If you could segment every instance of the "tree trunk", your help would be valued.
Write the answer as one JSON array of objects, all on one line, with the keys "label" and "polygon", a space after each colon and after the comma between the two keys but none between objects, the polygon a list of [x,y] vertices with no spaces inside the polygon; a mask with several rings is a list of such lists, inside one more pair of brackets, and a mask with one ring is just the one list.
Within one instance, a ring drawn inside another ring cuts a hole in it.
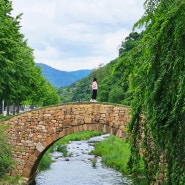
[{"label": "tree trunk", "polygon": [[3,100],[0,100],[0,114],[3,114]]},{"label": "tree trunk", "polygon": [[7,105],[7,115],[10,115],[10,110],[9,109],[10,107],[8,102]]}]

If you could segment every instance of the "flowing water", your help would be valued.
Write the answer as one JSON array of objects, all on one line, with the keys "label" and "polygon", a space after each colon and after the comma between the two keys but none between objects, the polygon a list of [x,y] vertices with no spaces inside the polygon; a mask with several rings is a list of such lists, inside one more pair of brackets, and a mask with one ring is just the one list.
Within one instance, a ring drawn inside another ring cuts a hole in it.
[{"label": "flowing water", "polygon": [[[132,181],[127,178],[122,176],[122,174],[110,168],[106,167],[101,164],[101,158],[93,155],[87,154],[94,149],[93,142],[99,141],[103,139],[109,135],[101,135],[103,136],[94,137],[88,140],[82,141],[73,141],[67,146],[68,152],[72,155],[69,157],[63,157],[61,153],[55,151],[52,155],[52,157],[55,162],[51,165],[50,169],[39,173],[36,178],[36,185],[130,185]],[[95,167],[93,167],[93,160],[97,160]]]}]

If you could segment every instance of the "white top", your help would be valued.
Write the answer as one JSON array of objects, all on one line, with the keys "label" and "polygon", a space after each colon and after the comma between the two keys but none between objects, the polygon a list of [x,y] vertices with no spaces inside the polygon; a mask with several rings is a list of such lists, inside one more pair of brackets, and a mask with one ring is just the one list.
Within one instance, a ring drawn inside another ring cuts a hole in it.
[{"label": "white top", "polygon": [[97,90],[98,88],[97,82],[95,81],[93,81],[92,86],[92,90]]}]

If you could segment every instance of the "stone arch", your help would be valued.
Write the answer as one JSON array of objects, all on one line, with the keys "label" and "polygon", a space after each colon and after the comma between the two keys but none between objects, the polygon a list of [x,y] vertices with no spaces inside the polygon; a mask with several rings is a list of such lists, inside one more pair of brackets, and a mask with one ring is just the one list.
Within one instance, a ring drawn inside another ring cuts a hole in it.
[{"label": "stone arch", "polygon": [[129,122],[130,118],[129,113],[129,108],[118,105],[109,104],[101,103],[76,103],[72,104],[66,104],[62,105],[43,108],[24,113],[16,116],[8,120],[3,122],[3,124],[10,124],[11,126],[9,130],[7,131],[10,135],[11,139],[11,143],[14,149],[14,157],[17,162],[17,167],[14,173],[24,177],[26,182],[30,183],[34,179],[36,174],[37,166],[42,156],[49,147],[55,142],[59,139],[69,134],[77,132],[89,130],[93,130],[111,134],[121,138],[125,138],[125,125]]}]

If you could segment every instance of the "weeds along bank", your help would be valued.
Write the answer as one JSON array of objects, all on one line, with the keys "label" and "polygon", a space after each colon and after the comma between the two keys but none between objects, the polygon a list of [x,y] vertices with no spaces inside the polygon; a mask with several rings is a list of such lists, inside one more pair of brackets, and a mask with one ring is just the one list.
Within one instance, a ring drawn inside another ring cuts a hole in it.
[{"label": "weeds along bank", "polygon": [[8,136],[9,135],[5,134],[5,130],[9,127],[2,125],[0,122],[0,185],[15,185],[19,184],[20,177],[13,177],[9,176],[9,173],[14,170],[14,168],[16,164],[12,157],[12,149],[11,145],[7,142],[8,140]]}]

